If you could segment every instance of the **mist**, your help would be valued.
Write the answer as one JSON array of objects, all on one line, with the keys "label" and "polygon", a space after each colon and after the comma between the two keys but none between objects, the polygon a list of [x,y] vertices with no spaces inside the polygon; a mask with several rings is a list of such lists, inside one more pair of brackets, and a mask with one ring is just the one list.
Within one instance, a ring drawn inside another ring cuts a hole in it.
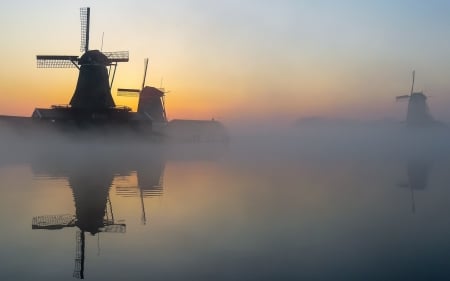
[{"label": "mist", "polygon": [[[424,271],[437,278],[449,275],[448,268],[432,268],[423,266],[424,260],[441,261],[450,249],[442,235],[450,230],[444,214],[449,211],[448,169],[450,165],[450,130],[445,126],[422,128],[408,128],[403,122],[381,121],[374,122],[312,118],[282,124],[275,122],[250,122],[223,123],[228,134],[226,142],[155,140],[128,130],[64,131],[40,127],[16,127],[4,121],[1,127],[2,148],[0,163],[0,173],[10,173],[1,189],[4,194],[22,194],[23,206],[16,219],[7,216],[18,202],[12,200],[2,200],[2,221],[10,225],[8,232],[17,233],[33,219],[33,229],[27,232],[33,241],[39,241],[38,252],[8,237],[4,253],[27,253],[21,263],[30,265],[27,271],[17,275],[18,260],[0,254],[0,260],[10,268],[0,275],[25,280],[35,271],[37,255],[49,257],[38,267],[58,267],[62,271],[42,274],[41,280],[64,277],[81,272],[64,264],[73,260],[74,235],[72,229],[85,232],[87,266],[82,273],[88,278],[110,278],[122,275],[118,270],[110,268],[116,256],[120,256],[121,272],[127,272],[127,278],[142,279],[151,276],[161,280],[198,279],[207,274],[217,280],[229,280],[231,275],[241,276],[246,280],[272,280],[279,275],[288,280],[310,279],[327,280],[333,277],[342,280],[359,279],[368,274],[375,277],[365,280],[388,280],[394,276],[419,281]],[[109,204],[114,208],[114,223],[102,218],[108,214]],[[101,236],[101,255],[96,255],[93,246]],[[49,225],[49,218],[66,222],[57,226]],[[113,228],[123,234],[110,235]],[[48,230],[61,226],[65,230]],[[56,257],[48,254],[51,247]]]},{"label": "mist", "polygon": [[212,147],[220,147],[222,158],[232,161],[258,162],[264,158],[290,161],[315,158],[332,160],[336,158],[355,159],[377,157],[406,157],[410,155],[428,155],[432,157],[447,157],[449,152],[450,128],[443,124],[437,127],[423,128],[408,128],[405,123],[391,120],[373,121],[363,121],[336,119],[308,118],[285,123],[270,121],[241,122],[234,120],[230,124],[223,122],[229,139],[224,142],[191,141],[185,140],[156,140],[132,131],[124,130],[82,130],[65,131],[37,126],[20,127],[6,122],[0,123],[3,146],[2,159],[15,162],[28,155],[32,157],[37,153],[55,151],[59,149],[69,154],[66,160],[82,155],[83,150],[105,153],[105,162],[108,162],[108,157],[117,157],[112,152],[128,153],[130,163],[135,158],[142,158],[141,153],[166,153],[176,158],[175,153],[182,157],[191,154],[200,153],[209,154]]}]

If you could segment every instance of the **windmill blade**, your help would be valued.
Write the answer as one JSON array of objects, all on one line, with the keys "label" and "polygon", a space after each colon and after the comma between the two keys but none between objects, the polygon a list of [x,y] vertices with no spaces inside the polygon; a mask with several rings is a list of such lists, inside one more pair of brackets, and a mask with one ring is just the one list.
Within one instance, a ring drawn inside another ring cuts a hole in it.
[{"label": "windmill blade", "polygon": [[104,227],[100,229],[100,232],[117,233],[126,233],[126,225],[124,224],[108,224],[110,225],[105,225]]},{"label": "windmill blade", "polygon": [[138,196],[139,188],[136,186],[128,187],[130,186],[116,186],[116,195],[123,197],[136,197]]},{"label": "windmill blade", "polygon": [[74,215],[69,214],[66,214],[62,215],[48,215],[33,217],[32,222],[32,229],[45,229],[52,230],[61,229],[65,227],[71,227],[75,226],[76,218]]},{"label": "windmill blade", "polygon": [[127,51],[118,51],[114,52],[103,52],[103,53],[108,59],[110,63],[123,62],[128,62],[129,60],[129,52]]},{"label": "windmill blade", "polygon": [[90,8],[88,7],[83,7],[85,8],[80,8],[80,12],[81,30],[81,42],[80,51],[83,52],[87,52],[89,48],[89,43],[90,13]]},{"label": "windmill blade", "polygon": [[411,94],[413,94],[414,90],[415,76],[415,70],[413,70],[412,75],[412,83],[411,90]]},{"label": "windmill blade", "polygon": [[410,95],[400,95],[402,96],[398,96],[396,97],[396,101],[401,101],[406,100],[410,98]]},{"label": "windmill blade", "polygon": [[145,58],[144,63],[145,66],[144,71],[144,75],[142,85],[141,90],[144,89],[145,85],[147,71],[148,67],[148,63],[149,59],[147,58]]},{"label": "windmill blade", "polygon": [[78,68],[77,62],[79,57],[75,56],[71,56],[49,55],[38,55],[37,57],[36,55],[37,61],[37,67],[40,68],[69,68],[76,67]]},{"label": "windmill blade", "polygon": [[80,279],[84,279],[84,272],[85,252],[85,235],[84,231],[77,231],[76,234],[76,246],[75,261],[75,265],[73,275],[74,278]]},{"label": "windmill blade", "polygon": [[122,88],[118,88],[117,91],[117,96],[134,97],[138,97],[141,91],[142,90],[136,89],[130,89]]}]

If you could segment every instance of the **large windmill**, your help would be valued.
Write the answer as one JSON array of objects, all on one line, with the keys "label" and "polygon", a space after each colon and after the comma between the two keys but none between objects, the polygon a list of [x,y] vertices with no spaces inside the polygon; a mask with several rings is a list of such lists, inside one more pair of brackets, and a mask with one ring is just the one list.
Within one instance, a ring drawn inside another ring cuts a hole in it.
[{"label": "large windmill", "polygon": [[50,109],[44,109],[36,108],[33,113],[32,117],[36,119],[56,121],[63,120],[86,120],[90,121],[103,120],[122,120],[136,119],[136,115],[132,118],[133,114],[129,114],[130,107],[117,107],[111,95],[111,88],[114,78],[118,62],[128,62],[129,58],[128,51],[112,52],[105,52],[89,49],[90,12],[90,8],[80,8],[81,28],[81,56],[71,55],[37,55],[37,68],[65,68],[76,67],[79,71],[78,81],[73,95],[68,105],[62,106],[54,106]]},{"label": "large windmill", "polygon": [[426,101],[428,97],[422,92],[414,92],[415,71],[413,71],[412,76],[412,82],[411,91],[409,95],[405,95],[397,96],[395,100],[400,101],[408,100],[408,105],[406,122],[407,126],[412,127],[424,127],[432,125],[435,122],[429,111],[429,109]]},{"label": "large windmill", "polygon": [[144,115],[151,119],[153,122],[167,124],[167,118],[165,108],[165,100],[164,102],[165,93],[164,89],[147,86],[145,86],[146,77],[148,66],[148,57],[144,61],[144,74],[141,89],[119,88],[117,92],[118,96],[134,97],[139,97],[137,113]]}]

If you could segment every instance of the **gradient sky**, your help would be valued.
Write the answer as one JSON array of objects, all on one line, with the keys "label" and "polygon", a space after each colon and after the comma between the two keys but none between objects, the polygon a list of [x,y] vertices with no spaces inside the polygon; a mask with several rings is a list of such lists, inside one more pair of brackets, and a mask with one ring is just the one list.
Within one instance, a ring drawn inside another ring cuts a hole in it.
[{"label": "gradient sky", "polygon": [[116,87],[139,87],[142,81],[144,57],[150,61],[147,85],[164,86],[169,92],[166,101],[169,118],[217,118],[225,121],[248,120],[279,120],[287,123],[301,117],[316,116],[365,119],[403,118],[406,113],[406,103],[395,103],[394,96],[409,93],[412,69],[416,69],[416,89],[425,91],[430,96],[429,105],[434,116],[447,122],[450,118],[450,2],[433,0],[428,1],[406,0],[387,1],[281,0],[212,1],[202,0],[104,1],[66,1],[48,0],[34,1],[16,0],[3,4],[0,13],[0,31],[2,35],[0,77],[0,114],[31,115],[34,108],[68,103],[73,93],[78,74],[76,69],[37,69],[35,55],[42,54],[79,55],[80,28],[79,7],[91,6],[91,49],[100,49],[102,36],[104,32],[103,51],[129,50],[130,62],[119,64],[112,92],[117,104],[126,104],[135,108],[138,99],[116,97]]}]

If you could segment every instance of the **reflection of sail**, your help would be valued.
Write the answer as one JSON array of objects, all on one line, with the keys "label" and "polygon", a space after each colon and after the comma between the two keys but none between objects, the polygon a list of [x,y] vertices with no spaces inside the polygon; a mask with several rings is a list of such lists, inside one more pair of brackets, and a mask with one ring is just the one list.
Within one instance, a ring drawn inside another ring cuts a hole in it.
[{"label": "reflection of sail", "polygon": [[85,235],[84,231],[77,231],[76,236],[76,240],[77,248],[76,246],[75,265],[74,270],[73,277],[81,279],[84,279],[84,269],[85,249]]},{"label": "reflection of sail", "polygon": [[414,190],[423,190],[427,187],[430,169],[430,165],[429,162],[422,158],[413,158],[408,161],[407,166],[407,178],[408,178],[407,182],[401,183],[397,186],[404,187],[410,189],[411,194],[412,212],[414,213],[416,208],[415,207],[415,201]]}]

